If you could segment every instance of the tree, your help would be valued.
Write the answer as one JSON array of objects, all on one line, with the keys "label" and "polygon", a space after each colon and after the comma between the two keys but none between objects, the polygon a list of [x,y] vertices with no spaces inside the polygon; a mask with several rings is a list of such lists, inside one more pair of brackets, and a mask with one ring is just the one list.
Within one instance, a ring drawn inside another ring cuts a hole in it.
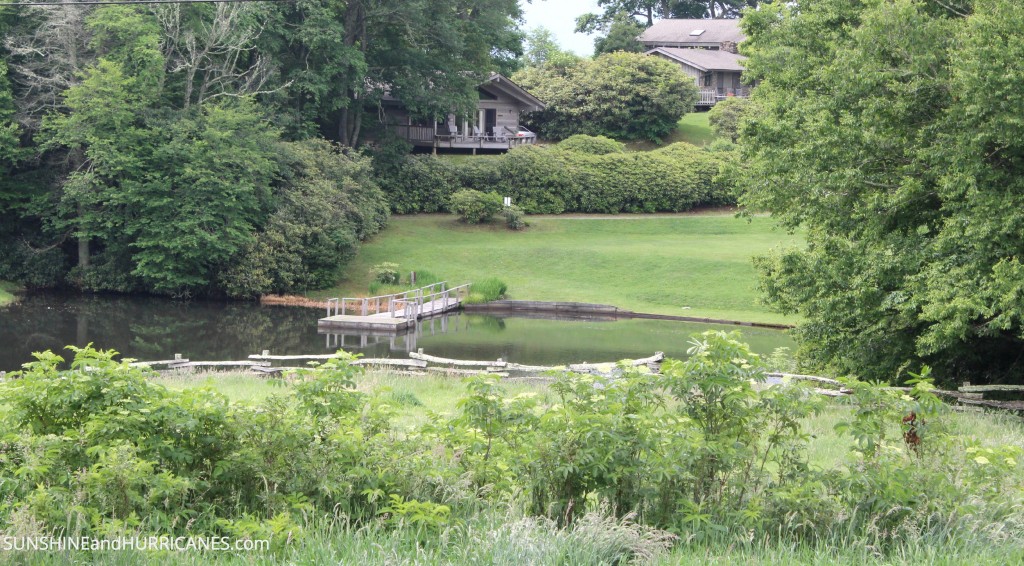
[{"label": "tree", "polygon": [[294,127],[308,134],[312,124],[344,145],[357,146],[362,138],[366,109],[374,118],[384,96],[399,98],[416,118],[436,119],[451,112],[467,115],[473,113],[478,99],[477,86],[494,69],[510,70],[522,52],[521,36],[515,23],[521,14],[517,0],[304,0],[278,5],[276,19],[262,41],[279,58],[284,78],[292,84],[282,105],[293,116]]},{"label": "tree", "polygon": [[525,47],[522,59],[523,67],[538,67],[546,65],[564,66],[573,64],[581,58],[573,53],[565,51],[560,48],[551,31],[541,26],[535,28],[527,33],[525,39]]},{"label": "tree", "polygon": [[610,22],[604,35],[598,36],[595,40],[595,55],[620,51],[639,53],[647,49],[636,39],[645,29],[636,20],[623,14],[619,14]]},{"label": "tree", "polygon": [[761,81],[743,128],[742,202],[751,209],[768,209],[787,226],[807,228],[807,249],[785,250],[758,260],[767,301],[780,310],[804,315],[798,334],[807,364],[879,379],[897,379],[924,363],[947,381],[1020,379],[1024,372],[1019,355],[1024,345],[1024,306],[1020,258],[1024,256],[1024,182],[1024,148],[1019,117],[1024,111],[1024,98],[1016,86],[1024,76],[1018,63],[1023,53],[1024,8],[1011,0],[977,0],[970,12],[952,4],[873,0],[861,3],[808,1],[767,4],[744,17],[748,76]]},{"label": "tree", "polygon": [[677,66],[659,58],[630,53],[619,52],[602,55],[592,60],[584,60],[565,68],[548,67],[525,69],[512,78],[546,102],[546,110],[533,114],[527,121],[544,136],[553,139],[561,139],[576,134],[601,135],[618,139],[658,139],[668,134],[682,116],[693,107],[697,97],[697,87]]},{"label": "tree", "polygon": [[576,32],[589,33],[605,29],[617,18],[625,16],[631,19],[639,18],[645,27],[651,27],[657,19],[674,18],[712,19],[725,18],[738,18],[744,7],[757,7],[760,0],[598,0],[598,5],[604,8],[604,12],[600,14],[589,13],[579,16],[576,21]]}]

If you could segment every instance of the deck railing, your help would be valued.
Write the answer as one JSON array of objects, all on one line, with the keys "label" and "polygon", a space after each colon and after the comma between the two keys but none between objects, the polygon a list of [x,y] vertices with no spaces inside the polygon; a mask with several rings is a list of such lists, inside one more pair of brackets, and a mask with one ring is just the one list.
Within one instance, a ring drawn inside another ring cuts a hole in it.
[{"label": "deck railing", "polygon": [[699,92],[699,97],[697,105],[713,105],[722,100],[732,97],[746,98],[750,96],[751,91],[751,87],[741,87],[737,88],[701,88]]},{"label": "deck railing", "polygon": [[447,134],[436,132],[433,127],[425,126],[391,125],[391,130],[395,135],[410,142],[421,145],[426,144],[437,148],[492,149],[510,149],[517,146],[535,144],[537,139],[536,135],[527,131],[524,136],[517,132],[511,132],[498,135],[478,135],[465,133]]},{"label": "deck railing", "polygon": [[366,316],[377,314],[387,313],[390,318],[416,318],[422,309],[423,305],[435,300],[445,299],[443,304],[446,308],[448,298],[464,299],[469,293],[469,283],[452,288],[448,288],[446,280],[423,287],[399,293],[369,297],[354,297],[332,298],[327,301],[327,316],[347,315]]}]

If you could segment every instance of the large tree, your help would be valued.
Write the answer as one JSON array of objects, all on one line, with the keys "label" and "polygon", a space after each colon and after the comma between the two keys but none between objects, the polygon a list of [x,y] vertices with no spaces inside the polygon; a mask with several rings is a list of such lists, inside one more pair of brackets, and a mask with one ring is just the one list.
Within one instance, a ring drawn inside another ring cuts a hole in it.
[{"label": "large tree", "polygon": [[607,31],[610,25],[618,18],[624,15],[630,18],[636,18],[646,27],[653,25],[657,19],[674,18],[707,18],[711,19],[726,18],[738,18],[745,7],[757,7],[759,0],[598,0],[597,4],[605,10],[600,13],[587,13],[578,17],[576,31],[586,33],[597,31]]},{"label": "large tree", "polygon": [[927,362],[946,380],[1020,379],[1024,374],[1024,189],[1024,96],[1018,86],[1024,78],[1024,6],[1012,0],[978,0],[972,3],[901,0],[804,0],[764,5],[745,16],[747,76],[761,81],[741,134],[744,159],[742,201],[752,209],[768,209],[787,226],[805,228],[809,245],[759,259],[767,301],[782,311],[800,313],[804,319],[798,330],[803,356],[810,365],[881,379],[900,379]]},{"label": "large tree", "polygon": [[634,53],[619,52],[602,55],[592,60],[582,60],[564,67],[550,65],[525,69],[512,78],[546,102],[547,108],[528,117],[529,123],[545,138],[562,139],[577,134],[602,135],[618,139],[660,139],[671,131],[682,115],[692,109],[697,97],[696,85],[677,66],[663,59]]},{"label": "large tree", "polygon": [[[307,139],[323,135],[355,147],[363,137],[364,124],[386,94],[400,98],[417,116],[427,118],[476,107],[478,82],[491,71],[513,69],[522,50],[517,0],[299,0],[295,2],[100,6],[18,7],[17,18],[0,6],[0,214],[0,277],[47,287],[69,282],[83,289],[154,292],[181,296],[227,292],[243,296],[326,284],[353,251],[356,242],[381,227],[387,208],[359,156]],[[240,261],[260,269],[229,270]],[[318,198],[331,204],[316,208]]]}]

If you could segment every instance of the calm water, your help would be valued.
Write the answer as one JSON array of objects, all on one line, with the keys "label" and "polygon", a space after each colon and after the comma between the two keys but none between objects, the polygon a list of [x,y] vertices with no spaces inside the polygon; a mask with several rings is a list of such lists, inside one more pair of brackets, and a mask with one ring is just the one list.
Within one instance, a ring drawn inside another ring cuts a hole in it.
[{"label": "calm water", "polygon": [[[734,330],[738,327],[649,320],[575,321],[459,314],[423,322],[415,333],[397,337],[326,334],[318,333],[317,320],[322,314],[319,309],[261,306],[250,303],[192,301],[178,302],[165,299],[36,294],[23,297],[18,304],[0,309],[0,370],[15,370],[31,358],[32,351],[58,350],[69,344],[118,350],[124,356],[144,360],[169,359],[177,352],[192,360],[242,360],[265,349],[276,355],[330,353],[341,347],[373,357],[405,357],[407,351],[423,348],[426,353],[444,357],[480,360],[504,359],[527,364],[552,364],[613,361],[624,358],[645,357],[662,350],[670,357],[685,357],[689,334],[710,329]],[[742,327],[743,338],[756,352],[769,353],[778,346],[795,347],[791,339],[782,332]]]}]

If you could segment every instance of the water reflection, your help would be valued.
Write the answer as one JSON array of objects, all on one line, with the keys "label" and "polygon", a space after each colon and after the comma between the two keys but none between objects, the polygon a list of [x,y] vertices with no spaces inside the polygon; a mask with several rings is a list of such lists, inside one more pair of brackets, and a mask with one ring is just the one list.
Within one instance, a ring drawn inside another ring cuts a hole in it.
[{"label": "water reflection", "polygon": [[[143,360],[167,359],[178,353],[193,360],[237,360],[265,350],[281,355],[327,353],[342,348],[361,352],[368,357],[401,357],[420,348],[433,355],[466,359],[502,359],[529,364],[553,364],[610,361],[630,357],[644,357],[661,350],[671,357],[685,357],[689,334],[712,328],[736,329],[732,327],[651,320],[553,320],[533,318],[454,314],[421,322],[412,332],[396,336],[386,335],[318,332],[317,319],[323,314],[317,309],[255,305],[248,303],[192,301],[182,302],[153,298],[37,294],[24,297],[18,304],[0,310],[0,370],[12,370],[32,359],[31,352],[49,349],[59,352],[67,344],[83,346],[91,342],[98,348],[115,349],[125,356]],[[773,330],[742,328],[743,337],[755,351],[767,353],[780,346],[793,346],[787,335]]]}]

